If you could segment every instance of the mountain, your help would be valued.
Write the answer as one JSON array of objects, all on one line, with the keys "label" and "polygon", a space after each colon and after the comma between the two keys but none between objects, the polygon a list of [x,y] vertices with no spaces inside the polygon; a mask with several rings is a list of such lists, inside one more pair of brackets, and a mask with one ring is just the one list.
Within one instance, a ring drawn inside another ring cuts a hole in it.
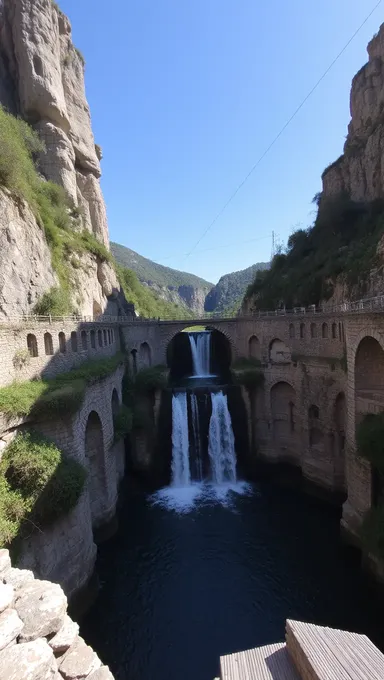
[{"label": "mountain", "polygon": [[111,242],[111,252],[120,266],[134,271],[140,282],[148,286],[157,297],[169,303],[180,306],[197,314],[202,314],[207,295],[214,285],[192,274],[186,273],[156,263],[144,257],[127,247]]},{"label": "mountain", "polygon": [[257,263],[243,270],[238,271],[222,276],[217,284],[210,291],[207,295],[205,302],[205,311],[225,314],[239,311],[246,290],[253,281],[257,271],[263,271],[269,268],[269,263]]}]

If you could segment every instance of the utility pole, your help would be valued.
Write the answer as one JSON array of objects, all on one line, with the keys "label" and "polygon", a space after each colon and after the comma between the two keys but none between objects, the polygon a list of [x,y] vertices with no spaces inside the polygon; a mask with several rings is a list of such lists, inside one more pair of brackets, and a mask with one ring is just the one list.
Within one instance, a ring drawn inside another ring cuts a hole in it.
[{"label": "utility pole", "polygon": [[275,255],[275,233],[276,232],[272,231],[272,241],[271,258],[271,263]]}]

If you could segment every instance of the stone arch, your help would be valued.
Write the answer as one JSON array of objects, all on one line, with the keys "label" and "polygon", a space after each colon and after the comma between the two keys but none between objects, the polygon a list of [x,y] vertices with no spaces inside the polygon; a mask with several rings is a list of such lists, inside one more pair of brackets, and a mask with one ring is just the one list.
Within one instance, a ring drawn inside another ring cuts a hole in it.
[{"label": "stone arch", "polygon": [[293,323],[290,323],[289,328],[289,337],[292,339],[296,338],[295,337],[295,327]]},{"label": "stone arch", "polygon": [[88,417],[85,430],[85,459],[88,469],[88,479],[87,483],[89,493],[92,522],[93,526],[99,524],[103,514],[105,499],[107,493],[105,476],[104,457],[104,439],[101,419],[96,411],[91,411]]},{"label": "stone arch", "polygon": [[284,458],[296,459],[298,454],[296,443],[297,424],[296,417],[296,393],[293,387],[289,382],[281,381],[274,384],[271,389],[270,394],[272,421],[272,435],[276,452]]},{"label": "stone arch", "polygon": [[[193,321],[185,321],[181,323],[175,324],[175,326],[171,326],[171,330],[167,334],[162,342],[164,352],[165,362],[167,359],[167,351],[171,342],[177,334],[181,333],[184,329],[202,325],[201,320],[197,320]],[[232,359],[238,357],[238,352],[236,344],[225,326],[222,327],[220,323],[206,324],[206,330],[216,331],[224,336],[228,342]]]},{"label": "stone arch", "polygon": [[78,342],[77,333],[76,331],[72,331],[71,334],[71,348],[73,352],[77,352],[78,350]]},{"label": "stone arch", "polygon": [[99,347],[103,347],[103,340],[102,331],[100,328],[98,331],[98,345]]},{"label": "stone arch", "polygon": [[310,335],[312,339],[317,337],[317,328],[316,323],[312,322],[310,325]]},{"label": "stone arch", "polygon": [[91,348],[94,349],[96,349],[96,334],[94,330],[91,330],[90,335]]},{"label": "stone arch", "polygon": [[261,347],[260,342],[257,336],[253,335],[249,338],[248,343],[248,350],[249,358],[253,358],[256,359],[261,360]]},{"label": "stone arch", "polygon": [[151,367],[152,363],[152,354],[151,349],[148,343],[147,342],[143,342],[140,346],[139,351],[139,359],[140,367],[142,368],[146,368]]},{"label": "stone arch", "polygon": [[59,349],[61,353],[66,353],[66,337],[64,332],[60,332],[58,336],[59,342]]},{"label": "stone arch", "polygon": [[83,351],[86,351],[87,349],[87,334],[85,330],[81,331],[81,346]]},{"label": "stone arch", "polygon": [[313,404],[309,407],[308,412],[308,417],[312,419],[318,420],[320,416],[319,407]]},{"label": "stone arch", "polygon": [[45,354],[48,356],[52,356],[54,353],[53,346],[53,342],[52,335],[48,332],[47,331],[44,335],[44,340]]},{"label": "stone arch", "polygon": [[306,335],[306,330],[305,323],[303,322],[301,323],[300,324],[300,339],[305,339]]},{"label": "stone arch", "polygon": [[320,415],[319,407],[313,403],[308,409],[308,420],[309,442],[310,447],[318,447],[322,445],[324,437],[320,425],[319,421]]},{"label": "stone arch", "polygon": [[108,345],[107,338],[107,333],[106,329],[103,329],[103,334],[104,346],[107,346]]},{"label": "stone arch", "polygon": [[132,349],[130,353],[132,358],[132,369],[134,377],[136,375],[138,370],[137,361],[137,349]]},{"label": "stone arch", "polygon": [[332,339],[337,339],[337,325],[334,321],[332,324]]},{"label": "stone arch", "polygon": [[283,341],[278,338],[274,338],[271,342],[269,346],[269,359],[270,363],[277,364],[286,364],[291,362],[291,351]]},{"label": "stone arch", "polygon": [[380,341],[372,335],[367,335],[360,340],[355,355],[354,369],[355,381],[355,425],[357,426],[366,413],[376,413],[380,411],[384,411],[384,349]]},{"label": "stone arch", "polygon": [[328,339],[328,325],[325,321],[322,325],[322,338],[324,339]]},{"label": "stone arch", "polygon": [[35,335],[31,333],[27,335],[27,346],[29,353],[32,358],[34,358],[38,357],[38,348],[37,339]]}]

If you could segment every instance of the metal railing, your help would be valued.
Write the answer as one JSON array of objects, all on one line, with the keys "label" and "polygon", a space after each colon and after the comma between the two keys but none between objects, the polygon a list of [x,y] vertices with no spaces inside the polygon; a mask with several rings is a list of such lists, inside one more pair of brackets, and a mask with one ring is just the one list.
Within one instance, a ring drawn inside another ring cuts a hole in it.
[{"label": "metal railing", "polygon": [[292,309],[281,308],[273,310],[257,310],[244,314],[225,315],[212,313],[207,313],[200,315],[196,315],[192,318],[188,315],[181,315],[176,318],[172,316],[164,316],[153,318],[139,317],[102,315],[96,318],[92,316],[56,316],[48,315],[44,316],[32,315],[11,316],[0,320],[0,324],[16,324],[31,325],[39,323],[48,325],[59,323],[64,325],[85,323],[100,324],[134,324],[138,323],[149,324],[167,322],[194,324],[200,321],[207,323],[211,320],[230,321],[277,317],[288,317],[326,315],[350,313],[379,312],[384,312],[384,294],[351,302],[344,302],[334,306],[317,307],[313,305],[306,307],[296,307]]}]

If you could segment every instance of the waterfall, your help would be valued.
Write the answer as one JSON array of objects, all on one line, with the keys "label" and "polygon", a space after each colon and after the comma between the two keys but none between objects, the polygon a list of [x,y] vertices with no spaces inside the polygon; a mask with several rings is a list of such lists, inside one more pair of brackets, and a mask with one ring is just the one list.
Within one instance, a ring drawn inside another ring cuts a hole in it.
[{"label": "waterfall", "polygon": [[208,331],[204,331],[199,333],[188,333],[189,337],[191,349],[193,365],[193,377],[206,377],[210,376],[210,359],[211,337],[211,333]]},{"label": "waterfall", "polygon": [[200,436],[200,429],[199,414],[198,403],[197,398],[195,393],[191,393],[191,406],[192,422],[194,442],[195,459],[196,467],[196,475],[198,481],[202,481],[203,477],[203,471],[202,450]]},{"label": "waterfall", "polygon": [[187,396],[186,392],[180,392],[173,395],[172,404],[172,486],[188,486],[191,482],[189,455],[188,409],[187,404]]},{"label": "waterfall", "polygon": [[227,396],[221,391],[217,393],[212,393],[212,413],[209,428],[209,436],[208,451],[211,464],[212,479],[215,484],[222,484],[225,482],[236,482],[236,461],[235,444],[231,418],[228,408]]}]

